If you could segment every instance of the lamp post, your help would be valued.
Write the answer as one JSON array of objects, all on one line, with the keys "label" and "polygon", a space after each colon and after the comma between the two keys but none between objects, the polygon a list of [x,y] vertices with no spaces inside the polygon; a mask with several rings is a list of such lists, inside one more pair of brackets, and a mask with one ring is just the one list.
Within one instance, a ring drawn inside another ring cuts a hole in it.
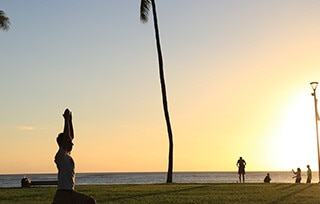
[{"label": "lamp post", "polygon": [[311,82],[310,84],[313,90],[313,93],[311,94],[314,98],[315,110],[315,114],[316,130],[317,143],[318,159],[318,166],[319,180],[319,184],[320,182],[320,154],[319,143],[318,126],[318,121],[319,117],[318,115],[317,104],[316,91],[318,84],[318,82]]}]

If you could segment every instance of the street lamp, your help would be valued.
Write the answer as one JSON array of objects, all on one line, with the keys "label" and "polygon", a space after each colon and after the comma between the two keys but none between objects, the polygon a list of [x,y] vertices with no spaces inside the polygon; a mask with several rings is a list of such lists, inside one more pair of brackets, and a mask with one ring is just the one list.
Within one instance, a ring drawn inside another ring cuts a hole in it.
[{"label": "street lamp", "polygon": [[315,110],[315,114],[316,130],[317,143],[318,157],[318,166],[319,180],[319,184],[320,182],[320,156],[319,143],[318,126],[318,122],[319,118],[318,114],[317,105],[316,90],[318,85],[318,82],[311,82],[310,84],[313,90],[313,93],[311,94],[314,98]]}]

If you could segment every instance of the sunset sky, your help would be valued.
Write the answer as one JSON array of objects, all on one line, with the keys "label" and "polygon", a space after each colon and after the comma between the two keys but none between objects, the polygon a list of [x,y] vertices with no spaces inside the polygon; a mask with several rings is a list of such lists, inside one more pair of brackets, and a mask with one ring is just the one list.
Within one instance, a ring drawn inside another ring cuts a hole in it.
[{"label": "sunset sky", "polygon": [[[0,10],[5,11],[11,22],[10,31],[0,31],[0,174],[17,173],[55,173],[54,156],[58,148],[55,139],[63,127],[63,111],[67,107],[72,111],[75,133],[74,147],[72,155],[76,163],[76,172],[132,172],[167,171],[168,142],[162,104],[152,17],[147,24],[141,23],[139,17],[140,0],[106,0],[88,1],[84,0],[52,1],[32,0],[26,1],[10,0],[0,0]],[[320,80],[320,0],[157,0],[157,6],[170,113],[174,139],[174,171],[237,171],[236,162],[241,155],[247,162],[247,171],[289,171],[298,167],[305,171],[308,163],[314,171],[318,170],[314,106],[310,82]]]}]

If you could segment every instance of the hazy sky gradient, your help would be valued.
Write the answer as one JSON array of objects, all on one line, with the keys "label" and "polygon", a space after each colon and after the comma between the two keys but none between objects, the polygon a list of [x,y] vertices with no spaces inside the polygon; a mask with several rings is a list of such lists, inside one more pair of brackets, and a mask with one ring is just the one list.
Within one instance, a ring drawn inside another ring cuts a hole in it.
[{"label": "hazy sky gradient", "polygon": [[[0,173],[16,173],[57,172],[53,159],[58,147],[54,139],[63,127],[62,113],[67,106],[73,112],[75,133],[73,156],[76,161],[76,172],[167,171],[168,142],[162,106],[152,17],[149,23],[141,24],[139,17],[140,0],[52,1],[31,0],[27,2],[15,0],[0,1],[0,9],[5,11],[11,22],[10,31],[0,33],[0,141]],[[169,104],[174,136],[174,171],[235,171],[237,158],[241,155],[247,162],[247,171],[289,170],[299,167],[304,171],[308,163],[317,171],[317,156],[313,100],[309,83],[320,79],[320,0],[270,0],[266,1],[212,0],[157,0],[157,7],[167,86]]]}]

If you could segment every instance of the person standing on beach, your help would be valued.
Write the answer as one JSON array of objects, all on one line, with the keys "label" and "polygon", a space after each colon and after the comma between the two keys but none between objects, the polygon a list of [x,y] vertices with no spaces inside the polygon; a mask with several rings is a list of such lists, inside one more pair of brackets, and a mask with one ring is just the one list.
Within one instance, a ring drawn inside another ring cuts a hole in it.
[{"label": "person standing on beach", "polygon": [[242,159],[242,157],[240,157],[236,164],[238,168],[239,180],[241,184],[241,176],[244,184],[245,181],[245,167],[246,163],[245,160]]},{"label": "person standing on beach", "polygon": [[71,152],[73,145],[74,145],[72,141],[74,137],[73,127],[72,122],[72,115],[70,111],[66,109],[63,115],[64,119],[64,131],[58,135],[57,140],[58,146],[59,144],[59,149],[55,156],[55,162],[57,166],[58,172],[58,189],[53,200],[53,204],[96,204],[95,200],[88,196],[78,192],[74,190],[75,184],[75,170],[74,172],[75,166],[74,161],[71,156]]},{"label": "person standing on beach", "polygon": [[307,182],[305,183],[311,183],[312,177],[312,172],[310,168],[310,165],[307,165],[308,170],[307,171]]},{"label": "person standing on beach", "polygon": [[295,183],[300,183],[301,181],[301,169],[299,168],[297,168],[297,172],[295,172],[292,168],[292,172],[296,175],[293,177],[291,178],[296,178]]}]

